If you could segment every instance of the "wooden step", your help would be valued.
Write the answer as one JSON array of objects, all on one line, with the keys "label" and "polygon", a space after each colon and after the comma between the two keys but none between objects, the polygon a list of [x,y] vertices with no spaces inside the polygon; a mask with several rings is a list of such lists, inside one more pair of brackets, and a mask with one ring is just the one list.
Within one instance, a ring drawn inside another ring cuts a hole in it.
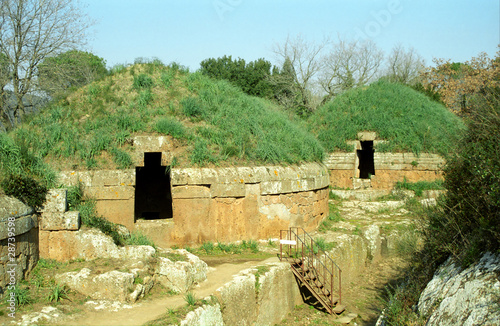
[{"label": "wooden step", "polygon": [[345,308],[347,308],[343,305],[337,305],[333,310],[334,313],[338,315],[342,313],[344,310],[345,312]]},{"label": "wooden step", "polygon": [[[315,275],[306,275],[304,278],[304,280],[309,281],[313,281],[317,279]],[[311,284],[314,285],[316,284]]]}]

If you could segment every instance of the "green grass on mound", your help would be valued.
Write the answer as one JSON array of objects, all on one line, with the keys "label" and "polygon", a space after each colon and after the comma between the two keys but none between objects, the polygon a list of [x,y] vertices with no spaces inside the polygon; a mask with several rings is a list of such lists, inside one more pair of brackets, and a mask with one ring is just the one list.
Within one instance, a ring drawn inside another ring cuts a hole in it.
[{"label": "green grass on mound", "polygon": [[303,127],[291,121],[270,102],[249,96],[227,82],[212,80],[198,73],[190,73],[177,65],[166,66],[156,61],[115,70],[110,76],[86,86],[69,95],[64,101],[54,103],[8,135],[17,143],[27,147],[36,155],[60,169],[132,168],[131,154],[133,150],[130,140],[133,135],[169,135],[178,150],[175,154],[175,162],[180,166],[227,165],[272,164],[290,164],[308,161],[319,161],[323,158],[324,150],[317,139]]},{"label": "green grass on mound", "polygon": [[308,122],[310,128],[329,152],[338,151],[352,151],[352,146],[346,146],[346,141],[356,139],[359,131],[376,131],[378,139],[386,140],[384,144],[379,144],[376,149],[383,152],[412,152],[417,154],[423,152],[437,153],[445,155],[451,151],[453,145],[457,143],[459,135],[464,128],[463,122],[441,105],[432,101],[424,95],[406,86],[383,81],[379,81],[367,87],[354,89],[344,93],[320,108],[312,115]]}]

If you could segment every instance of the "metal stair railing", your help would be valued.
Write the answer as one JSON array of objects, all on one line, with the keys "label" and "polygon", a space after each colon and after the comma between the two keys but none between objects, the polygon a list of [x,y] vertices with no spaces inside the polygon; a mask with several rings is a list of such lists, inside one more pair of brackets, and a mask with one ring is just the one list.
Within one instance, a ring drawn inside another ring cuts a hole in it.
[{"label": "metal stair railing", "polygon": [[[341,269],[324,250],[319,247],[313,239],[303,228],[296,227],[292,227],[288,230],[280,230],[280,260],[292,260],[292,270],[294,273],[328,311],[331,315],[336,304],[341,304]],[[335,286],[334,279],[338,279],[338,286]],[[338,293],[338,297],[334,297],[334,293]]]}]

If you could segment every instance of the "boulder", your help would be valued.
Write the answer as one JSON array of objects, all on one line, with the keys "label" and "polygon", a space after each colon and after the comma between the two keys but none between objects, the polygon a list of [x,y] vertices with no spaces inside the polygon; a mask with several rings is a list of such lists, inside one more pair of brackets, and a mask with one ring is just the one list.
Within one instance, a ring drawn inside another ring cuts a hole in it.
[{"label": "boulder", "polygon": [[183,249],[179,249],[172,252],[186,256],[187,261],[178,261],[174,262],[166,257],[159,257],[156,272],[158,281],[167,288],[176,292],[186,292],[193,288],[197,284],[205,280],[208,269],[208,265],[196,256]]},{"label": "boulder", "polygon": [[56,275],[55,278],[58,284],[65,285],[71,289],[85,295],[98,300],[104,299],[125,302],[129,300],[129,295],[133,290],[134,277],[133,273],[116,271],[112,271],[97,275],[92,275],[90,269],[85,268],[78,272],[69,272],[62,274]]}]

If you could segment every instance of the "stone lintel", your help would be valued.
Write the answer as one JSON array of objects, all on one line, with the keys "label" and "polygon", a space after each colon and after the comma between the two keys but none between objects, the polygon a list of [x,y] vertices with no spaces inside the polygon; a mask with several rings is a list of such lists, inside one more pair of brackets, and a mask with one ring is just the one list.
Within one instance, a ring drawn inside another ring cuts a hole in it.
[{"label": "stone lintel", "polygon": [[184,198],[182,199],[197,198],[211,198],[210,187],[202,186],[176,186],[172,188],[172,198],[175,199],[179,199]]},{"label": "stone lintel", "polygon": [[246,191],[245,184],[243,183],[233,183],[229,184],[213,184],[211,187],[211,196],[214,197],[245,197],[246,195]]},{"label": "stone lintel", "polygon": [[132,186],[127,186],[122,186],[98,187],[90,187],[86,189],[86,193],[90,196],[99,200],[125,200],[133,198],[135,195],[135,188]]}]

